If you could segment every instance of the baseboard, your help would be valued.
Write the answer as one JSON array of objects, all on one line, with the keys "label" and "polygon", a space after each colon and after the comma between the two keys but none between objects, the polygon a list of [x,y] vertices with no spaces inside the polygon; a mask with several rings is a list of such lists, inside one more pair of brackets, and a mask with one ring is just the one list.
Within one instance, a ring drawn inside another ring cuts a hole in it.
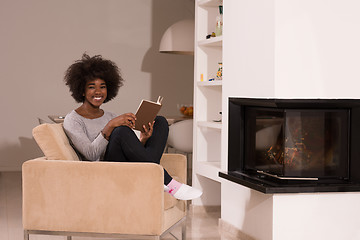
[{"label": "baseboard", "polygon": [[218,214],[220,219],[221,211],[221,206],[202,206],[189,204],[189,214],[194,215],[199,215],[214,214]]},{"label": "baseboard", "polygon": [[245,240],[257,240],[242,232],[242,231],[231,224],[225,221],[220,218],[218,223],[219,229],[220,232],[221,230],[221,235],[229,235],[230,238]]}]

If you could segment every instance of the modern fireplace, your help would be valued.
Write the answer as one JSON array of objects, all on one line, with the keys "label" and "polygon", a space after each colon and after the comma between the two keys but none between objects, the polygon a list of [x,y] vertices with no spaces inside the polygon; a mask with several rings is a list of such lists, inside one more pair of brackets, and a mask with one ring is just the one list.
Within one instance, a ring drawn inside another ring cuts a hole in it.
[{"label": "modern fireplace", "polygon": [[360,99],[267,99],[229,98],[228,172],[218,174],[222,177],[262,192],[267,193],[298,192],[360,191]]}]

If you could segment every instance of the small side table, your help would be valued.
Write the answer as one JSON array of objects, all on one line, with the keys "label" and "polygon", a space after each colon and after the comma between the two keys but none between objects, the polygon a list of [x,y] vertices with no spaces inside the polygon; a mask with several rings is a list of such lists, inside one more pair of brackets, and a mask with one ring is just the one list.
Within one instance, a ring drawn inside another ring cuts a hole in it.
[{"label": "small side table", "polygon": [[62,123],[64,120],[65,116],[61,115],[48,115],[48,118],[54,122],[57,123]]},{"label": "small side table", "polygon": [[191,116],[186,116],[182,115],[180,116],[165,116],[166,120],[167,119],[169,126],[177,122],[189,119],[193,119],[193,117]]}]

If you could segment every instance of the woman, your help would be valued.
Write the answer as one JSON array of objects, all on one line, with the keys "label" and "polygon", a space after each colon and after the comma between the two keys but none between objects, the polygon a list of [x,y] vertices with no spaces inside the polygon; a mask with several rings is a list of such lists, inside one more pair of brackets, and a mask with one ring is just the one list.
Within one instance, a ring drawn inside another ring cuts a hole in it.
[{"label": "woman", "polygon": [[[78,108],[72,111],[65,117],[64,124],[65,131],[75,147],[84,160],[95,161],[136,162],[151,162],[159,164],[166,144],[168,133],[168,124],[165,118],[160,116],[156,117],[154,122],[144,126],[139,139],[133,130],[136,122],[136,116],[132,113],[126,113],[119,116],[101,109],[101,105],[113,99],[117,94],[119,89],[123,84],[123,79],[118,68],[114,62],[104,59],[100,56],[91,57],[84,53],[81,60],[77,61],[68,68],[65,75],[65,82],[69,87],[71,93],[76,102],[82,103]],[[164,168],[164,190],[178,199],[184,200],[188,200],[200,197],[201,191],[185,184],[180,183],[173,179]]]}]

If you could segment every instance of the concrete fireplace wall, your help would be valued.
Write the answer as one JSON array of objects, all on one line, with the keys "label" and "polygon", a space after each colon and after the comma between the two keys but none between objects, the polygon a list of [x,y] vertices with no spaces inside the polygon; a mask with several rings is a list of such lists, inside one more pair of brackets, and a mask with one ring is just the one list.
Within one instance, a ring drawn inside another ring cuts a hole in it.
[{"label": "concrete fireplace wall", "polygon": [[276,0],[274,6],[275,44],[274,45],[274,80],[276,97],[303,97],[346,98],[359,98],[360,76],[359,66],[360,62],[360,35],[359,26],[360,18],[359,14],[360,2],[355,0],[346,0],[342,1],[332,0]]},{"label": "concrete fireplace wall", "polygon": [[225,84],[224,89],[225,95],[232,96],[300,98],[332,98],[360,98],[360,73],[359,69],[360,61],[360,33],[358,24],[360,20],[360,2],[355,0],[346,0],[342,1],[334,0],[259,0],[255,1],[245,0],[240,1],[229,0],[224,18],[224,52],[223,56],[224,68],[224,75],[231,84]]},{"label": "concrete fireplace wall", "polygon": [[[225,0],[224,5],[224,19],[223,62],[224,66],[223,103],[223,119],[226,129],[228,110],[227,100],[228,96],[241,97],[285,98],[360,98],[360,33],[358,25],[360,21],[360,2],[355,0],[256,0]],[[221,184],[221,220],[228,223],[253,238],[262,240],[339,239],[360,239],[360,231],[354,223],[360,214],[360,209],[355,202],[360,202],[360,193],[341,193],[285,194],[266,195],[225,180]],[[224,131],[222,146],[223,169],[227,170],[227,133]]]},{"label": "concrete fireplace wall", "polygon": [[360,207],[358,203],[360,200],[360,193],[316,193],[310,194],[306,193],[292,194],[263,194],[240,185],[229,182],[222,182],[222,220],[232,225],[246,235],[251,239],[262,240],[312,240],[327,239],[336,240],[341,239],[352,240],[356,240],[360,239],[360,231],[358,227],[358,218],[360,211]]}]

